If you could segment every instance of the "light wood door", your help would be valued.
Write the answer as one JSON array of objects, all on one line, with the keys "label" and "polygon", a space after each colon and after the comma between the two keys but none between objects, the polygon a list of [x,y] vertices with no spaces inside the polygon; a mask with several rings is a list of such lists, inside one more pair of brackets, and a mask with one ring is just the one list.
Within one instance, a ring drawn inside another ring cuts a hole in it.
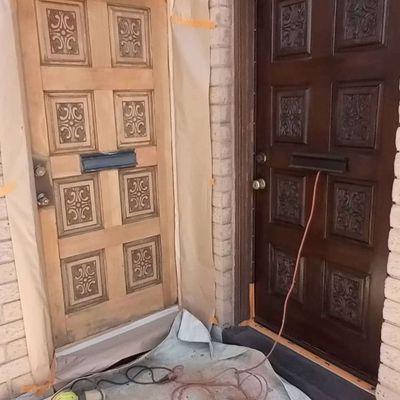
[{"label": "light wood door", "polygon": [[[174,255],[174,231],[168,63],[166,2],[158,0],[18,0],[18,14],[33,155],[46,159],[55,204],[39,209],[45,262],[45,273],[51,310],[53,334],[56,346],[64,345],[174,304],[177,298]],[[104,170],[96,173],[82,173],[81,154],[136,149],[138,165],[132,168]]]}]

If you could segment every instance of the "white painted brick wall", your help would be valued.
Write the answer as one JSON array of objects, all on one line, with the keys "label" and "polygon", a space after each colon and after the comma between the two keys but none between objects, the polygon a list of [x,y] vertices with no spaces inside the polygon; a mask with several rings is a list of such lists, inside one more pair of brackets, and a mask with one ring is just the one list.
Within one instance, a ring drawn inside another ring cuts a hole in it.
[{"label": "white painted brick wall", "polygon": [[[31,369],[27,353],[27,348],[25,336],[25,332],[21,308],[19,291],[15,266],[13,260],[13,252],[8,220],[6,204],[4,198],[0,198],[0,400],[9,400],[18,396],[25,385],[32,383]],[[2,182],[2,177],[0,174],[0,179]]]},{"label": "white painted brick wall", "polygon": [[210,17],[216,25],[211,34],[211,60],[210,83],[210,112],[212,141],[213,175],[214,181],[212,202],[213,208],[213,233],[214,263],[216,271],[216,315],[222,327],[233,324],[233,259],[234,223],[233,209],[234,205],[233,181],[234,177],[233,170],[233,144],[233,107],[234,103],[233,90],[233,28],[232,24],[233,18],[233,0],[210,0]]},{"label": "white painted brick wall", "polygon": [[[376,391],[376,398],[379,400],[400,400],[400,178],[400,153],[397,153],[394,165],[395,174],[396,178],[393,185],[392,198],[394,203],[391,211],[390,222],[392,228],[389,235],[389,247],[390,251],[387,268],[388,274],[385,285],[385,300],[383,313],[384,321],[382,328],[381,363],[379,371],[379,384]],[[400,127],[396,135],[396,146],[398,151],[400,151]]]}]

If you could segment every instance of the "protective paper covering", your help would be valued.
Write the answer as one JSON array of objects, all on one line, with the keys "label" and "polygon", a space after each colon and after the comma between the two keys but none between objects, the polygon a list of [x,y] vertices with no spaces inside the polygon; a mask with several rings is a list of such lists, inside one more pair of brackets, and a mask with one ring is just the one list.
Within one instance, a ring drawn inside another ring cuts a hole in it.
[{"label": "protective paper covering", "polygon": [[172,59],[173,101],[175,121],[175,148],[178,210],[179,218],[179,242],[178,257],[181,274],[180,279],[180,288],[183,306],[207,323],[214,314],[215,298],[215,284],[212,251],[212,211],[211,207],[212,183],[211,145],[209,104],[210,64],[210,26],[205,23],[209,20],[208,0],[175,0],[171,3],[172,9],[171,17],[172,25]]},{"label": "protective paper covering", "polygon": [[16,49],[16,37],[13,22],[15,16],[10,5],[11,0],[0,0],[0,32],[1,42],[0,73],[0,139],[4,178],[4,182],[14,188],[6,196],[11,235],[13,242],[14,256],[17,273],[24,320],[28,352],[33,377],[36,383],[41,383],[49,377],[49,351],[52,345],[49,335],[50,329],[48,310],[38,246],[40,236],[36,230],[35,197],[35,192],[32,180],[32,164],[26,130],[27,125],[24,118],[22,74],[18,61],[18,53]]}]

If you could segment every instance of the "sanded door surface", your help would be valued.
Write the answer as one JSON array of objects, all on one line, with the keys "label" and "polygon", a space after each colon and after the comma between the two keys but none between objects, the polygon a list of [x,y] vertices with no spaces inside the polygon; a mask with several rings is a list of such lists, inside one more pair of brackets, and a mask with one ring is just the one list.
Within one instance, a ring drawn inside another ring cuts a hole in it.
[{"label": "sanded door surface", "polygon": [[286,336],[365,379],[375,383],[377,377],[388,250],[389,221],[395,149],[395,135],[398,123],[400,60],[400,1],[378,0],[259,0],[258,4],[257,31],[257,106],[256,151],[267,153],[267,163],[256,164],[256,178],[264,177],[268,188],[255,194],[256,210],[256,268],[256,320],[276,331],[280,326],[284,298],[290,285],[297,251],[310,209],[315,173],[289,168],[292,152],[337,154],[348,158],[348,171],[342,174],[323,175],[318,191],[316,215],[305,247],[285,329]]},{"label": "sanded door surface", "polygon": [[[173,205],[166,2],[154,0],[19,0],[17,4],[33,156],[42,159],[47,166],[53,204],[39,209],[44,253],[45,271],[55,345],[59,346],[76,341],[176,303],[176,286],[173,233]],[[90,173],[82,172],[80,155],[101,152],[116,152],[136,149],[138,166]]]}]

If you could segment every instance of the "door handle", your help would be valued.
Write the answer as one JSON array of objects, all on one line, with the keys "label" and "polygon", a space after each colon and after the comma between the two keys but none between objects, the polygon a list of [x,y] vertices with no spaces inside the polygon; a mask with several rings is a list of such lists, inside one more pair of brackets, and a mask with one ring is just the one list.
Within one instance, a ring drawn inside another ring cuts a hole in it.
[{"label": "door handle", "polygon": [[254,190],[258,191],[259,190],[264,190],[266,187],[266,181],[262,178],[258,178],[260,179],[253,180],[252,186]]}]

